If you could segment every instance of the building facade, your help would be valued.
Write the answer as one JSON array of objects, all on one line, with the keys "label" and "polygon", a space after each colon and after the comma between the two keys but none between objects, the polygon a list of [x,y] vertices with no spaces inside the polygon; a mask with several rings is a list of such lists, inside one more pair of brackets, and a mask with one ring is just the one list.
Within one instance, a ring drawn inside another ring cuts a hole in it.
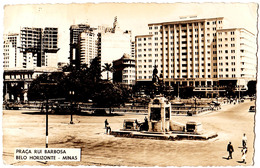
[{"label": "building facade", "polygon": [[[58,28],[54,28],[46,27],[43,32],[43,28],[33,28],[25,27],[20,30],[20,34],[8,34],[4,35],[4,68],[28,68],[30,69],[36,67],[48,66],[57,67],[57,61],[58,57],[57,53],[59,49],[58,48]],[[8,49],[5,47],[9,47]]]},{"label": "building facade", "polygon": [[32,81],[38,77],[40,75],[44,73],[50,74],[52,72],[57,72],[57,68],[35,67],[36,68],[28,69],[20,68],[8,69],[4,70],[3,77],[3,100],[6,101],[10,101],[14,102],[15,101],[19,102],[28,101],[28,90],[30,86]]},{"label": "building facade", "polygon": [[43,38],[43,50],[44,58],[42,59],[42,63],[43,62],[45,63],[41,65],[43,66],[52,67],[57,67],[58,63],[58,58],[57,53],[59,49],[58,46],[58,28],[50,27],[46,27],[45,29],[44,27]]},{"label": "building facade", "polygon": [[19,34],[7,34],[3,36],[4,45],[3,46],[3,65],[4,69],[9,68],[13,68],[18,66],[19,64],[19,54],[20,54],[19,50],[17,46],[20,46],[20,38]]},{"label": "building facade", "polygon": [[119,59],[113,61],[113,66],[114,70],[113,75],[113,82],[116,82],[128,85],[134,85],[135,83],[135,59],[130,56],[131,55],[125,54]]},{"label": "building facade", "polygon": [[83,64],[87,64],[89,66],[91,63],[92,59],[94,59],[97,55],[97,34],[92,31],[86,30],[80,34],[80,40],[79,38],[80,48],[80,63]]},{"label": "building facade", "polygon": [[[100,58],[101,66],[101,67],[107,63],[112,65],[113,60],[116,60],[121,58],[124,53],[131,55],[131,31],[125,30],[127,31],[122,31],[118,25],[117,18],[116,16],[112,28],[102,28],[103,31],[99,32],[98,35],[98,57]],[[112,73],[110,72],[108,73],[109,77],[107,77],[107,73],[106,72],[102,72],[102,78],[105,79],[111,79],[112,77]]]},{"label": "building facade", "polygon": [[[149,30],[149,35],[144,35],[136,36],[135,40],[136,44],[136,81],[151,81],[152,75],[153,65],[156,65],[161,79],[163,80],[166,85],[172,86],[177,84],[181,86],[190,86],[195,87],[194,91],[201,91],[200,86],[202,88],[211,94],[219,94],[219,89],[213,90],[212,86],[217,86],[224,82],[219,81],[234,81],[235,85],[244,85],[240,87],[246,87],[246,81],[248,81],[250,77],[254,78],[256,74],[255,75],[256,48],[252,47],[249,52],[245,53],[243,48],[251,45],[255,46],[255,35],[244,29],[223,29],[224,17],[218,17],[216,18],[212,18],[185,20],[170,22],[154,23],[148,24]],[[247,69],[243,68],[242,63],[253,68],[251,69]],[[223,60],[228,57],[228,62]],[[221,35],[223,41],[219,41]],[[229,45],[223,44],[226,41]],[[236,59],[232,61],[231,57]]]},{"label": "building facade", "polygon": [[[83,48],[86,47],[87,43],[86,43],[84,47],[83,41],[87,39],[86,38],[90,37],[95,29],[96,28],[91,28],[89,24],[79,24],[75,25],[72,25],[70,28],[70,58],[69,56],[70,63],[72,66],[76,66],[78,68],[80,67],[81,63],[85,63],[88,59],[86,59],[86,54],[88,51],[81,49],[81,45],[83,45]],[[84,32],[85,37],[81,36],[81,32],[82,33]],[[85,41],[85,42],[89,42],[87,41],[89,40]]]}]

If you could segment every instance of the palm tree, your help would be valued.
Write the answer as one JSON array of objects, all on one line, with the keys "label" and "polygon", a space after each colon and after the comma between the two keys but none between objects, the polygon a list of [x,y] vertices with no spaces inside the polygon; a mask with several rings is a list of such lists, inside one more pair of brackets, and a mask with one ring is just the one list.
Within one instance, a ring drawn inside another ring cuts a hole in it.
[{"label": "palm tree", "polygon": [[107,74],[107,80],[109,80],[109,72],[114,72],[114,68],[113,68],[112,64],[108,63],[106,63],[101,67],[103,68],[102,72],[105,72],[106,70]]}]

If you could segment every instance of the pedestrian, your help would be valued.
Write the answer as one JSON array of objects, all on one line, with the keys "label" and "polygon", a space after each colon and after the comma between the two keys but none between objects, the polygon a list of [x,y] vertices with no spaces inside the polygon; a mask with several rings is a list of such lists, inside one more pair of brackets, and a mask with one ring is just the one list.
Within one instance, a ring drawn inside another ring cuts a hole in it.
[{"label": "pedestrian", "polygon": [[246,134],[244,132],[242,139],[242,144],[243,148],[246,147],[247,139]]},{"label": "pedestrian", "polygon": [[246,157],[247,151],[247,147],[243,147],[242,151],[241,149],[242,155],[242,163],[245,163],[246,165]]},{"label": "pedestrian", "polygon": [[106,126],[110,124],[108,122],[106,118],[105,123],[105,129],[108,127]]},{"label": "pedestrian", "polygon": [[230,160],[228,159],[232,159],[232,154],[234,151],[234,149],[230,141],[229,144],[227,146],[227,150],[229,153],[229,155],[227,159]]}]

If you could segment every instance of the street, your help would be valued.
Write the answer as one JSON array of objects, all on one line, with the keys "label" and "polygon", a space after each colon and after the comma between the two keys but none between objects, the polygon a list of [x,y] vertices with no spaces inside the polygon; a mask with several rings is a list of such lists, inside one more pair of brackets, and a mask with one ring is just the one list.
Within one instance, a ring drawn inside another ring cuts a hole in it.
[{"label": "street", "polygon": [[[106,118],[113,130],[118,130],[123,128],[123,120],[127,118],[136,118],[143,122],[145,115],[132,114],[128,114],[120,116],[73,116],[73,125],[69,124],[70,120],[70,115],[49,115],[49,148],[81,148],[82,151],[81,162],[48,162],[45,164],[38,162],[19,162],[14,160],[14,148],[45,148],[45,115],[28,114],[33,110],[3,110],[3,159],[5,164],[10,165],[81,165],[114,166],[228,166],[253,165],[254,143],[254,121],[255,113],[248,112],[249,107],[256,102],[247,100],[243,103],[235,105],[234,104],[223,105],[221,110],[208,113],[196,116],[173,116],[174,121],[185,124],[188,121],[198,121],[202,123],[204,130],[216,132],[219,137],[204,141],[194,141],[190,140],[174,141],[143,139],[123,138],[105,134],[104,123]],[[246,133],[248,150],[246,164],[242,163],[241,154],[242,139],[243,133]],[[226,148],[229,141],[231,141],[234,147],[233,160],[227,160],[228,153]],[[27,115],[22,113],[27,111]]]}]

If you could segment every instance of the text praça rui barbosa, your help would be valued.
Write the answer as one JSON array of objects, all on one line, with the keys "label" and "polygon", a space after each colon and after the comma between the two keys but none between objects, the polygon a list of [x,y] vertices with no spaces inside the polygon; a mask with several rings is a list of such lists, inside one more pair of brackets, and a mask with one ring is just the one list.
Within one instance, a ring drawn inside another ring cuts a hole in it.
[{"label": "text pra\u00e7a rui barbosa", "polygon": [[81,149],[77,148],[16,148],[14,152],[14,160],[19,161],[80,161],[81,155]]}]

